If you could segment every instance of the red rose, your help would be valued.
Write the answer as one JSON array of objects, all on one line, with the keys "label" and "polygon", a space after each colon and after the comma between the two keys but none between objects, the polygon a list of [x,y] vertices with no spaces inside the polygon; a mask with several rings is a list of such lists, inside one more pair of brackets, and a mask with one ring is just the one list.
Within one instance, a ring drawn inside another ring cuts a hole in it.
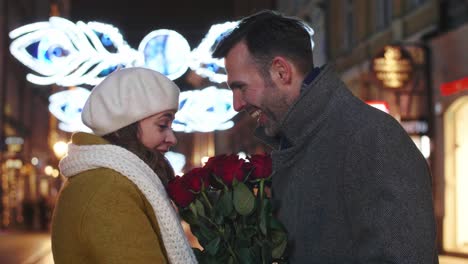
[{"label": "red rose", "polygon": [[205,188],[209,186],[210,179],[209,181],[210,172],[211,171],[206,168],[194,168],[185,174],[183,177],[189,189],[195,191],[193,192],[197,192],[201,191],[202,185],[202,181],[205,187]]},{"label": "red rose", "polygon": [[244,170],[244,166],[245,160],[241,159],[236,155],[232,154],[233,155],[221,155],[210,158],[204,166],[223,181],[227,186],[231,186],[235,177],[239,181],[243,181],[246,175]]},{"label": "red rose", "polygon": [[195,199],[195,195],[190,191],[189,190],[187,181],[182,177],[177,176],[168,183],[167,189],[168,193],[171,198],[178,206],[182,207],[186,207]]},{"label": "red rose", "polygon": [[248,163],[250,168],[251,170],[252,168],[251,177],[253,179],[260,179],[267,178],[271,175],[272,171],[272,162],[271,157],[267,154],[255,154],[248,158],[250,162]]}]

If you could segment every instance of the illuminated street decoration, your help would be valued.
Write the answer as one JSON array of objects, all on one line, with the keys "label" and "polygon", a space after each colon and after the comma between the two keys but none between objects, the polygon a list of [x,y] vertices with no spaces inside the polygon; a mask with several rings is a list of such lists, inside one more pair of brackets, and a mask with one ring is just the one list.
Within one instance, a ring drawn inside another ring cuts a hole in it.
[{"label": "illuminated street decoration", "polygon": [[88,97],[89,97],[90,91],[84,88],[76,87],[65,91],[59,92],[54,94],[49,97],[49,111],[60,121],[59,126],[60,129],[67,132],[74,132],[78,131],[91,132],[91,130],[82,123],[81,118],[81,113],[85,103]]},{"label": "illuminated street decoration", "polygon": [[225,130],[230,128],[235,124],[229,120],[237,114],[232,105],[232,91],[225,89],[218,89],[213,86],[200,90],[196,90],[181,92],[179,100],[179,110],[176,114],[176,116],[172,126],[175,131],[190,132],[196,131],[201,132],[208,132],[216,130]]},{"label": "illuminated street decoration", "polygon": [[[225,89],[219,89],[215,87],[209,87],[202,90],[190,91],[185,91],[180,94],[179,105],[179,110],[176,115],[173,125],[173,130],[181,132],[208,132],[216,130],[223,130],[231,128],[234,123],[230,119],[238,113],[232,108],[232,91]],[[81,116],[82,109],[91,91],[84,88],[77,87],[71,89],[53,94],[49,98],[50,103],[49,107],[49,111],[60,121],[59,126],[60,129],[67,132],[74,132],[78,131],[91,132],[91,130],[82,123]]]},{"label": "illuminated street decoration", "polygon": [[187,60],[190,54],[190,48],[186,39],[178,33],[174,31],[165,29],[150,32],[141,42],[138,49],[140,54],[143,54],[145,66],[164,74],[173,80],[178,78],[185,73],[188,67]]},{"label": "illuminated street decoration", "polygon": [[80,21],[75,23],[60,17],[51,17],[48,22],[39,22],[23,26],[10,32],[9,36],[13,40],[10,46],[10,51],[12,55],[25,65],[39,74],[27,74],[27,80],[35,84],[44,85],[57,84],[63,86],[71,86],[83,84],[96,85],[101,82],[103,78],[118,68],[140,66],[154,69],[163,73],[173,80],[179,77],[188,69],[188,59],[190,52],[190,48],[186,39],[176,32],[169,30],[160,30],[154,31],[144,38],[138,51],[130,47],[123,38],[118,29],[111,25],[97,22],[84,23]]},{"label": "illuminated street decoration", "polygon": [[[201,76],[218,83],[226,81],[226,74],[224,66],[224,60],[212,58],[211,53],[213,48],[223,36],[237,26],[238,22],[229,22],[213,25],[198,47],[191,51],[186,39],[175,31],[163,29],[154,31],[145,36],[136,51],[128,45],[117,28],[111,25],[97,22],[84,23],[80,21],[75,23],[60,17],[52,17],[46,22],[39,22],[23,26],[10,32],[10,36],[13,40],[10,46],[12,55],[35,72],[27,75],[28,81],[41,85],[57,84],[63,86],[73,86],[81,84],[98,85],[105,76],[120,68],[140,66],[150,68],[160,72],[172,79],[180,77],[189,67]],[[232,107],[232,91],[209,87],[202,90],[182,92],[180,96],[180,108],[173,126],[175,131],[192,132],[206,132],[231,128],[234,124],[230,119],[237,114]],[[67,132],[90,131],[81,121],[81,110],[90,92],[82,87],[58,93],[51,96],[49,110],[60,121],[59,128]],[[312,36],[314,30],[304,25]]]},{"label": "illuminated street decoration", "polygon": [[218,59],[212,57],[212,49],[225,34],[228,33],[238,25],[238,22],[225,22],[225,23],[213,25],[197,47],[191,52],[190,68],[195,71],[198,75],[209,78],[211,81],[219,83],[225,82],[227,78],[226,75],[224,63],[224,59]]},{"label": "illuminated street decoration", "polygon": [[9,35],[13,40],[10,46],[10,50],[13,56],[40,75],[27,74],[28,81],[41,85],[57,84],[64,86],[71,86],[81,84],[96,85],[108,74],[118,67],[124,67],[132,65],[138,57],[138,53],[129,46],[124,40],[118,29],[110,25],[94,22],[85,23],[80,21],[75,24],[65,19],[58,17],[51,17],[48,22],[40,22],[27,25],[11,31]]},{"label": "illuminated street decoration", "polygon": [[180,153],[170,151],[166,153],[165,152],[165,156],[173,168],[175,174],[180,176],[186,163],[186,156]]},{"label": "illuminated street decoration", "polygon": [[[119,68],[139,66],[149,68],[161,72],[173,80],[184,74],[189,67],[199,75],[208,78],[213,82],[220,83],[226,81],[224,60],[212,58],[211,51],[221,38],[237,26],[239,22],[227,22],[213,25],[201,42],[192,52],[187,41],[181,34],[172,30],[162,29],[153,31],[144,37],[137,50],[130,48],[117,28],[109,24],[94,22],[85,23],[81,21],[74,23],[66,19],[58,17],[51,17],[48,22],[39,22],[23,26],[10,32],[9,36],[13,40],[10,46],[11,54],[25,65],[39,74],[27,74],[27,80],[38,85],[44,85],[57,84],[63,86],[73,86],[83,84],[96,85],[107,75]],[[315,32],[305,23],[304,27],[311,36],[311,46],[314,47],[312,36]]]},{"label": "illuminated street decoration", "polygon": [[395,89],[402,88],[411,78],[412,73],[413,69],[412,64],[411,55],[401,47],[397,46],[385,46],[383,50],[373,59],[372,64],[372,69],[374,72],[377,79],[380,80],[385,87]]}]

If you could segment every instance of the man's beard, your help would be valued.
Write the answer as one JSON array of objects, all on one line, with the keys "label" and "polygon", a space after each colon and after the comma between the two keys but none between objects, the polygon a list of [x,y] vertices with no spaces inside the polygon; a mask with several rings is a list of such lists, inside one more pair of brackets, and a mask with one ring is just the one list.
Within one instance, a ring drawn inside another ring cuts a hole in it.
[{"label": "man's beard", "polygon": [[267,87],[269,87],[269,96],[265,96],[260,108],[262,112],[267,118],[266,122],[264,124],[260,124],[264,129],[265,135],[272,137],[276,137],[280,132],[282,123],[285,116],[290,106],[287,95],[279,89],[277,85],[273,81],[270,76],[264,76],[264,81]]},{"label": "man's beard", "polygon": [[[265,135],[272,137],[276,137],[280,132],[282,123],[287,112],[289,108],[289,103],[288,105],[285,95],[276,96],[276,94],[268,98],[273,98],[273,101],[266,103],[264,103],[262,109],[262,113],[267,117],[265,123],[260,125],[264,128]],[[267,107],[266,104],[270,104],[270,107]]]},{"label": "man's beard", "polygon": [[278,135],[280,131],[280,123],[276,118],[274,114],[269,111],[265,109],[263,113],[267,116],[267,119],[264,124],[260,124],[260,126],[262,126],[266,135],[272,137],[274,137]]}]

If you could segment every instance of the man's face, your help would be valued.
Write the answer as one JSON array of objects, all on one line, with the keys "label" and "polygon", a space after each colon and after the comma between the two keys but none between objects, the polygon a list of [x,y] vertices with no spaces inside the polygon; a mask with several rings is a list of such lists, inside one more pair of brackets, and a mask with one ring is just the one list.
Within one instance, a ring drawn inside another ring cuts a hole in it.
[{"label": "man's face", "polygon": [[[228,84],[233,93],[233,104],[236,111],[244,110],[251,116],[257,119],[258,125],[264,128],[266,134],[270,136],[276,136],[279,132],[279,127],[290,105],[290,96],[268,76],[268,78],[264,78],[259,71],[244,42],[240,42],[231,49],[225,58],[225,63],[227,74]],[[263,67],[271,67],[266,65]]]}]

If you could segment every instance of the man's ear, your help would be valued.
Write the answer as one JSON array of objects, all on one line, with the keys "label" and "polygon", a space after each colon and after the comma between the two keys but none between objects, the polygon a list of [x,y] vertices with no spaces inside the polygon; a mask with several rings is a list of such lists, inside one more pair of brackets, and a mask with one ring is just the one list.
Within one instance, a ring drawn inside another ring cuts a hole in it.
[{"label": "man's ear", "polygon": [[272,80],[278,83],[285,85],[290,84],[292,80],[292,66],[290,62],[283,57],[279,56],[273,58],[270,70],[270,73],[272,77]]}]

